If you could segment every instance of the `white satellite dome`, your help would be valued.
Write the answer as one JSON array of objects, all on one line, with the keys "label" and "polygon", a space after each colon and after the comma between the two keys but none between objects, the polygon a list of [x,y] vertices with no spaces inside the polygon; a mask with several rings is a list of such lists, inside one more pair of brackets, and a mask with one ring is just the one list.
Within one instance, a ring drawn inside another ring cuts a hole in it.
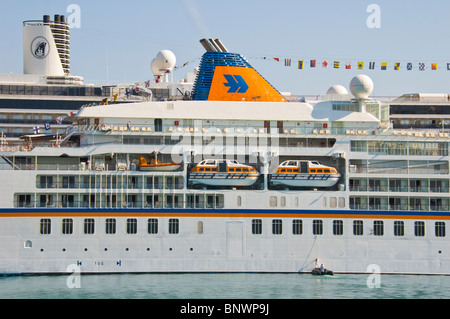
[{"label": "white satellite dome", "polygon": [[356,76],[351,80],[350,85],[350,90],[353,95],[357,98],[360,99],[364,99],[366,98],[372,93],[373,89],[373,82],[369,76],[362,74]]},{"label": "white satellite dome", "polygon": [[328,95],[344,95],[348,94],[348,92],[346,88],[344,86],[340,85],[334,85],[328,89],[327,94]]},{"label": "white satellite dome", "polygon": [[155,63],[159,70],[170,71],[173,69],[176,63],[176,58],[173,52],[172,52],[168,50],[161,50],[157,55],[155,59]]},{"label": "white satellite dome", "polygon": [[157,64],[155,59],[153,59],[151,63],[151,70],[155,77],[156,76],[163,76],[165,72],[163,71],[165,70],[160,70],[159,66]]}]

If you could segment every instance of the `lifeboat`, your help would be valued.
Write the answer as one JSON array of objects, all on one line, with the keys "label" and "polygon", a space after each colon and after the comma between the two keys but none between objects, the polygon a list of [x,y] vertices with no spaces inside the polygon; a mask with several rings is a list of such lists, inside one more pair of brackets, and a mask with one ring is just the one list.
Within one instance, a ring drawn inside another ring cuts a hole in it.
[{"label": "lifeboat", "polygon": [[260,175],[258,171],[254,167],[238,163],[236,160],[214,160],[208,159],[200,162],[194,167],[190,173],[189,179],[194,184],[201,184],[211,186],[251,186],[256,182]]},{"label": "lifeboat", "polygon": [[271,185],[279,185],[295,187],[332,187],[337,183],[341,176],[337,169],[333,167],[323,165],[316,161],[289,160],[281,163],[275,173],[271,174]]},{"label": "lifeboat", "polygon": [[156,155],[148,162],[146,158],[143,155],[139,156],[139,170],[144,171],[174,171],[178,169],[183,164],[181,163],[177,163],[173,162],[167,163],[163,163],[157,159]]}]

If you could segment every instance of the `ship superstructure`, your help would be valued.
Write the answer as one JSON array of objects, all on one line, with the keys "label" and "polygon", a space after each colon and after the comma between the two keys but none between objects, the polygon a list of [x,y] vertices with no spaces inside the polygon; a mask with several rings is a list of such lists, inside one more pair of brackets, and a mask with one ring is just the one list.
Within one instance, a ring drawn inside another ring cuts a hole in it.
[{"label": "ship superstructure", "polygon": [[382,273],[450,274],[448,235],[446,229],[449,213],[449,172],[448,135],[430,131],[399,134],[392,128],[389,115],[389,104],[369,98],[374,84],[367,76],[359,75],[350,82],[351,97],[343,96],[339,99],[298,102],[289,102],[238,54],[230,54],[220,41],[203,40],[208,50],[202,59],[191,100],[156,101],[83,107],[76,113],[76,124],[72,125],[56,148],[44,143],[40,146],[28,141],[20,151],[0,153],[0,174],[5,182],[0,197],[0,237],[3,243],[0,249],[0,271],[4,273],[62,273],[74,264],[83,272],[102,273],[119,272],[311,272],[318,259],[335,273],[365,273],[370,265],[377,265]]}]

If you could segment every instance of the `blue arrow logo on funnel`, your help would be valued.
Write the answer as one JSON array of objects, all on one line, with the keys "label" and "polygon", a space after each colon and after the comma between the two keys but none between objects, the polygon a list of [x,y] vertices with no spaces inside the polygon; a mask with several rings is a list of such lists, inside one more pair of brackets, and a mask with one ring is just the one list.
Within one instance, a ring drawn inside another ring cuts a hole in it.
[{"label": "blue arrow logo on funnel", "polygon": [[237,75],[224,75],[225,79],[228,81],[223,84],[226,86],[230,87],[230,88],[227,93],[245,93],[248,89],[249,88],[247,84],[242,77],[243,76]]}]

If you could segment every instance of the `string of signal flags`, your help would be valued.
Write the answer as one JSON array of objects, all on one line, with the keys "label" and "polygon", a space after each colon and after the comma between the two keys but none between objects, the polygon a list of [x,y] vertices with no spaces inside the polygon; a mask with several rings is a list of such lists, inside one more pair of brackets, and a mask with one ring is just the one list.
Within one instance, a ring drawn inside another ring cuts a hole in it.
[{"label": "string of signal flags", "polygon": [[[271,60],[280,63],[287,67],[295,67],[300,70],[310,68],[312,69],[317,68],[344,69],[351,70],[349,69],[366,70],[393,70],[397,71],[402,70],[410,71],[414,70],[423,71],[428,71],[445,70],[450,71],[450,62],[436,61],[438,62],[420,62],[416,61],[408,62],[382,61],[357,61],[321,59],[297,59],[272,57],[272,58],[264,56],[262,57],[253,57],[248,59],[261,59],[270,61]],[[174,68],[175,70],[184,68],[189,65],[191,65],[197,61],[194,60],[186,62],[180,66]]]},{"label": "string of signal flags", "polygon": [[[364,61],[346,61],[322,59],[323,60],[315,59],[304,59],[295,61],[290,58],[284,58],[284,66],[289,67],[296,66],[298,69],[315,68],[353,69],[364,70],[362,69],[375,70],[396,70],[394,71],[404,70],[408,71],[415,70],[423,71],[430,70],[434,71],[437,70],[445,70],[450,71],[450,62],[400,62],[386,61],[382,62],[378,61],[372,61],[368,62]],[[282,63],[283,59],[276,57],[271,58],[276,62]],[[270,58],[264,57],[262,59],[270,60]]]}]

